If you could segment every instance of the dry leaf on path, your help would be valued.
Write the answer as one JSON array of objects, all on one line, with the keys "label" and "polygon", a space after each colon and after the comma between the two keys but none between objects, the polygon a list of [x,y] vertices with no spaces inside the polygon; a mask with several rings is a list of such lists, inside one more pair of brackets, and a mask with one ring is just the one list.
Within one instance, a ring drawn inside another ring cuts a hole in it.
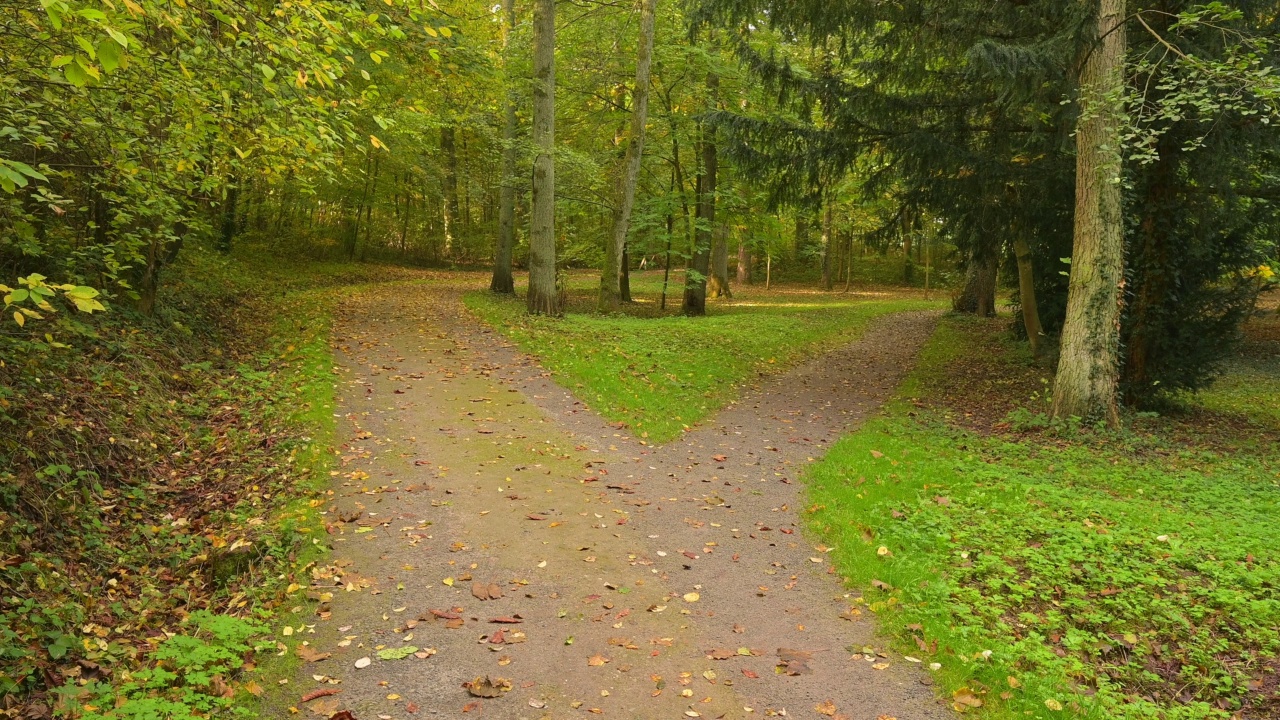
[{"label": "dry leaf on path", "polygon": [[470,694],[476,697],[489,698],[495,698],[512,689],[512,685],[509,679],[489,676],[477,677],[464,685]]},{"label": "dry leaf on path", "polygon": [[295,650],[296,654],[306,662],[318,662],[326,659],[330,657],[331,653],[317,651],[309,645],[298,645]]}]

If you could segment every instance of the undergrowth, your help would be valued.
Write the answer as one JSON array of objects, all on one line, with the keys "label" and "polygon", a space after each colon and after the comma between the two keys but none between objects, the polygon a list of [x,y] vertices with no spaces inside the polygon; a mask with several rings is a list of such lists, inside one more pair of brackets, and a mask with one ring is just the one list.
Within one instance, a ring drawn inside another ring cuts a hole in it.
[{"label": "undergrowth", "polygon": [[958,319],[946,319],[926,349],[919,366],[884,414],[842,440],[808,474],[811,529],[831,546],[839,568],[852,584],[865,588],[862,603],[904,651],[929,665],[959,711],[982,711],[993,717],[1183,719],[1280,716],[1280,557],[1280,458],[1273,443],[1256,443],[1252,452],[1227,452],[1174,431],[1173,421],[1145,419],[1141,430],[1108,435],[1070,427],[1055,435],[976,431],[962,427],[955,408],[939,406],[937,393],[959,358],[972,352],[973,333]]},{"label": "undergrowth", "polygon": [[286,265],[257,257],[227,258],[192,247],[169,276],[156,317],[145,319],[118,305],[58,339],[71,346],[20,359],[11,357],[0,370],[3,399],[0,441],[0,717],[176,718],[227,714],[235,697],[263,690],[241,675],[253,665],[252,638],[281,601],[307,584],[301,571],[319,554],[316,512],[330,456],[333,398],[328,327],[340,285],[381,277],[389,271],[371,266]]}]

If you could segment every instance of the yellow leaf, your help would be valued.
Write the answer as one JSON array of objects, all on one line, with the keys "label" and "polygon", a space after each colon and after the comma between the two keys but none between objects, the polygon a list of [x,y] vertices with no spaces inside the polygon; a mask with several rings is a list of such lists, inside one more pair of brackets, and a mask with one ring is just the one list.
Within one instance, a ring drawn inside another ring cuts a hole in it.
[{"label": "yellow leaf", "polygon": [[1054,711],[1061,711],[1063,707],[1062,703],[1055,699],[1051,698],[1050,699],[1046,699],[1044,703],[1047,708]]},{"label": "yellow leaf", "polygon": [[454,578],[450,577],[447,577],[442,580],[443,584],[449,586],[453,586],[454,582]]},{"label": "yellow leaf", "polygon": [[21,327],[25,326],[25,318],[21,312],[15,311],[13,315],[15,322]]},{"label": "yellow leaf", "polygon": [[683,601],[690,603],[697,602],[700,598],[699,593],[695,592],[690,592],[683,595]]}]

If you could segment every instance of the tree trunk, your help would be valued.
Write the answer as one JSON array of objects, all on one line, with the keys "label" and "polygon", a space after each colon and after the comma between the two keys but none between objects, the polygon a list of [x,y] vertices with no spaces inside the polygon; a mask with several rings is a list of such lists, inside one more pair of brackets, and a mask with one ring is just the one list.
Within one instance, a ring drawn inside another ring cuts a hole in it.
[{"label": "tree trunk", "polygon": [[219,240],[217,248],[222,254],[231,254],[233,242],[237,229],[237,219],[236,215],[238,196],[238,185],[235,177],[229,177],[227,181]]},{"label": "tree trunk", "polygon": [[451,252],[458,228],[460,213],[457,173],[458,160],[456,148],[456,132],[454,126],[450,125],[441,129],[440,145],[445,161],[443,184],[443,190],[444,200],[443,205],[445,245],[446,253]]},{"label": "tree trunk", "polygon": [[727,238],[728,228],[722,224],[716,226],[713,231],[710,264],[710,275],[708,281],[708,296],[712,298],[728,298],[732,295],[728,280],[728,265]]},{"label": "tree trunk", "polygon": [[[1029,345],[1034,357],[1040,357],[1042,350],[1043,330],[1038,312],[1038,305],[1035,291],[1031,251],[1025,239],[1019,236],[1014,240],[1014,249],[1017,262],[1019,281],[1019,296],[1024,326],[1028,336]],[[928,271],[926,267],[926,279]]]},{"label": "tree trunk", "polygon": [[626,152],[613,211],[612,238],[606,242],[604,267],[602,271],[599,304],[601,311],[615,310],[622,299],[620,285],[627,237],[641,165],[645,130],[647,119],[651,63],[654,38],[656,0],[642,0],[635,84],[632,91],[632,114],[629,131],[626,138]]},{"label": "tree trunk", "polygon": [[751,254],[748,248],[745,238],[740,238],[737,256],[737,280],[740,285],[746,285],[751,283]]},{"label": "tree trunk", "polygon": [[[512,275],[512,257],[514,245],[515,215],[515,177],[516,155],[515,139],[517,120],[514,94],[508,84],[505,88],[506,97],[503,133],[503,151],[499,215],[499,229],[490,290],[495,293],[508,294],[514,293],[514,283]],[[515,25],[515,11],[514,0],[502,0],[506,24],[503,30],[504,70],[509,70],[509,60],[506,56],[509,45],[509,36]],[[509,82],[510,76],[504,79]]]},{"label": "tree trunk", "polygon": [[953,302],[953,310],[958,313],[973,314],[983,317],[995,316],[995,293],[998,276],[998,259],[992,254],[984,253],[970,259],[968,264],[965,284],[960,294]]},{"label": "tree trunk", "polygon": [[821,240],[823,249],[822,280],[824,290],[829,291],[833,290],[833,277],[834,245],[832,235],[832,208],[829,198],[824,211]]},{"label": "tree trunk", "polygon": [[527,297],[528,313],[558,316],[561,311],[556,284],[556,258],[554,176],[554,111],[555,72],[554,65],[555,31],[555,0],[534,0],[534,74],[533,101],[533,139],[537,152],[533,167],[529,263],[529,287]]},{"label": "tree trunk", "polygon": [[629,246],[624,243],[622,254],[621,270],[619,278],[619,288],[620,298],[623,303],[629,303],[633,302],[631,295],[629,269],[630,262],[629,257]]},{"label": "tree trunk", "polygon": [[1067,310],[1061,338],[1060,359],[1054,383],[1051,413],[1054,418],[1078,417],[1088,421],[1103,419],[1113,428],[1119,425],[1117,394],[1120,310],[1123,275],[1123,231],[1120,148],[1123,113],[1123,71],[1126,48],[1124,0],[1098,0],[1096,43],[1085,60],[1080,79],[1081,114],[1077,129],[1076,197],[1072,259],[1069,282]]},{"label": "tree trunk", "polygon": [[[698,181],[696,244],[690,263],[690,272],[686,279],[683,308],[685,316],[704,316],[707,291],[707,276],[709,269],[713,230],[715,223],[715,200],[717,177],[717,151],[713,127],[704,126],[699,140],[702,159],[702,166]],[[719,81],[717,75],[709,74],[706,81],[709,96],[714,100]]]}]

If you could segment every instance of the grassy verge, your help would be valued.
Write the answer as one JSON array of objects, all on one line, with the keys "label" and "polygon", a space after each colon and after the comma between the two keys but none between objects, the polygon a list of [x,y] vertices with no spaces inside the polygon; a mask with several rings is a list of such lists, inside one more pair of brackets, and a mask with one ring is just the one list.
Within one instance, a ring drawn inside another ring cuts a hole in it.
[{"label": "grassy verge", "polygon": [[329,326],[341,286],[396,274],[381,268],[320,265],[289,266],[252,257],[228,259],[193,248],[170,274],[156,318],[140,318],[119,307],[69,337],[71,347],[3,368],[4,384],[15,391],[2,409],[7,440],[0,445],[0,705],[32,718],[83,718],[248,716],[264,689],[249,670],[278,648],[267,627],[283,603],[300,604],[308,563],[320,556],[318,508],[323,505],[334,419]]},{"label": "grassy verge", "polygon": [[[765,292],[753,289],[729,302],[715,304],[707,317],[694,319],[677,316],[641,317],[572,313],[559,320],[526,316],[522,302],[477,291],[466,296],[466,305],[477,315],[533,355],[607,419],[629,424],[635,432],[656,442],[668,441],[738,396],[739,386],[759,373],[781,369],[824,349],[856,339],[874,318],[890,313],[938,307],[939,303],[910,298],[861,299],[807,292]],[[635,283],[645,288],[651,280]]]},{"label": "grassy verge", "polygon": [[[884,414],[841,441],[808,474],[811,530],[832,546],[838,566],[854,585],[866,588],[862,603],[903,651],[924,661],[960,710],[976,710],[997,718],[1226,718],[1244,709],[1248,717],[1275,717],[1280,711],[1277,677],[1280,664],[1280,463],[1274,439],[1243,443],[1251,452],[1220,451],[1221,442],[1187,433],[1173,420],[1146,420],[1127,434],[1068,438],[1013,434],[1003,422],[994,433],[965,429],[965,408],[947,404],[956,373],[976,355],[974,327],[949,317],[927,347],[919,367]],[[984,351],[987,377],[1034,373],[1012,353],[991,353]],[[1266,388],[1238,377],[1245,408]]]}]

